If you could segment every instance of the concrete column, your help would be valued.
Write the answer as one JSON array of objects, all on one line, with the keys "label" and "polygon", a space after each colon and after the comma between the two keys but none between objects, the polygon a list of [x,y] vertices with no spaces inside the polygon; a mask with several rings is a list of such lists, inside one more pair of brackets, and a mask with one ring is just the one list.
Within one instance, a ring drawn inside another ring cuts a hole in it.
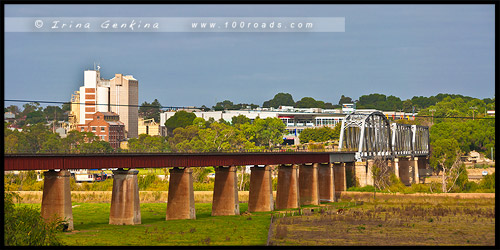
[{"label": "concrete column", "polygon": [[192,175],[192,168],[184,168],[182,169],[175,167],[169,170],[170,173],[169,186],[167,207],[166,220],[189,219],[196,219],[194,196],[193,184]]},{"label": "concrete column", "polygon": [[249,212],[262,212],[273,211],[274,207],[272,185],[271,166],[259,167],[257,166],[251,167],[250,186],[249,194],[248,209]]},{"label": "concrete column", "polygon": [[128,225],[141,224],[141,218],[139,196],[138,180],[137,178],[138,170],[127,170],[119,169],[113,171],[113,184],[111,204],[109,224],[118,225]]},{"label": "concrete column", "polygon": [[367,164],[366,180],[366,184],[369,185],[374,186],[373,172],[374,160],[370,160],[372,159],[368,160],[367,159]]},{"label": "concrete column", "polygon": [[402,183],[408,186],[411,185],[410,176],[410,162],[409,158],[404,157],[400,157],[399,160],[399,176]]},{"label": "concrete column", "polygon": [[399,178],[400,178],[399,171],[399,158],[397,157],[396,156],[392,162],[391,160],[391,169],[395,175]]},{"label": "concrete column", "polygon": [[318,175],[318,163],[315,163],[311,165],[299,165],[299,205],[319,205],[319,198]]},{"label": "concrete column", "polygon": [[320,201],[329,202],[334,202],[335,200],[335,192],[336,188],[334,185],[334,171],[333,164],[329,163],[325,163],[323,164],[319,164],[318,171],[318,179],[319,193],[319,197]]},{"label": "concrete column", "polygon": [[213,196],[212,211],[212,216],[235,215],[240,215],[239,206],[236,167],[231,166],[229,167],[216,167],[215,172],[215,179]]},{"label": "concrete column", "polygon": [[368,163],[360,161],[362,162],[355,161],[355,177],[359,186],[359,187],[363,187],[367,185],[367,164]]},{"label": "concrete column", "polygon": [[346,164],[344,163],[334,163],[333,165],[334,181],[335,188],[334,186],[335,193],[335,201],[336,201],[340,198],[343,191],[346,191],[347,187],[346,168]]},{"label": "concrete column", "polygon": [[346,179],[345,177],[346,183],[346,190],[348,188],[356,185],[355,166],[355,162],[347,162],[342,164],[345,168],[345,173]]},{"label": "concrete column", "polygon": [[[418,163],[417,163],[419,171],[418,170],[419,176],[420,177],[422,175],[427,176],[427,174],[426,172],[429,168],[429,158],[427,157],[418,157]],[[425,178],[422,179],[423,183],[425,183]],[[421,172],[422,170],[423,172],[423,173]]]},{"label": "concrete column", "polygon": [[419,177],[418,166],[418,162],[419,158],[418,157],[414,157],[414,158],[410,160],[410,174],[411,178],[410,182],[413,184],[414,183],[419,183]]},{"label": "concrete column", "polygon": [[281,210],[279,209],[299,208],[299,204],[298,167],[297,165],[287,166],[283,165],[279,165],[278,170],[278,181],[277,186],[276,205],[276,209]]},{"label": "concrete column", "polygon": [[44,183],[41,210],[41,215],[45,220],[50,221],[56,218],[59,218],[65,220],[68,226],[68,230],[74,230],[73,222],[70,180],[70,172],[67,170],[62,170],[58,172],[50,170],[44,173]]}]

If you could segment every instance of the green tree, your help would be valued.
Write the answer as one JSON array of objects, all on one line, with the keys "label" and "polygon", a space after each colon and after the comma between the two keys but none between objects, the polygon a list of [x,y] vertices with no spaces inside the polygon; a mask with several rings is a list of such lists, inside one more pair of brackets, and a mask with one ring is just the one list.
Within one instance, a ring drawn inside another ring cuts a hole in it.
[{"label": "green tree", "polygon": [[4,111],[7,112],[12,112],[12,113],[17,115],[17,114],[21,113],[21,112],[18,106],[14,105],[10,105],[9,107],[4,108]]},{"label": "green tree", "polygon": [[216,111],[227,110],[237,110],[241,109],[241,105],[237,105],[233,104],[234,103],[228,100],[226,100],[222,102],[218,102],[215,106],[211,107]]},{"label": "green tree", "polygon": [[317,142],[323,142],[327,141],[336,140],[339,138],[340,133],[341,123],[338,123],[333,130],[331,127],[311,128],[307,128],[302,131],[299,135],[299,137],[300,143]]},{"label": "green tree", "polygon": [[176,128],[183,128],[187,126],[192,125],[194,120],[197,116],[193,113],[184,111],[178,111],[171,117],[165,122],[165,127],[167,128],[168,134],[172,133]]},{"label": "green tree", "polygon": [[81,145],[80,146],[80,150],[79,148],[80,153],[110,153],[114,152],[114,150],[111,146],[109,142],[97,140],[95,141],[90,142],[92,143],[85,143]]},{"label": "green tree", "polygon": [[146,134],[141,134],[140,133],[139,138],[130,138],[128,143],[128,147],[130,152],[141,152],[141,153],[145,152],[149,153],[156,152],[168,152],[169,150],[169,145],[165,137],[157,136],[153,136]]},{"label": "green tree", "polygon": [[145,102],[143,102],[139,108],[139,116],[145,119],[149,119],[154,118],[155,121],[160,121],[161,106],[160,102],[156,99],[151,103]]},{"label": "green tree", "polygon": [[305,97],[301,99],[302,100],[296,102],[295,106],[298,108],[324,108],[325,103],[322,101],[318,101],[311,97]]},{"label": "green tree", "polygon": [[266,101],[263,103],[262,107],[267,108],[274,107],[272,108],[277,108],[280,106],[295,106],[295,103],[291,94],[287,93],[279,93],[275,95],[273,99]]},{"label": "green tree", "polygon": [[26,125],[22,127],[23,131],[19,136],[18,149],[19,153],[38,153],[42,149],[42,145],[46,142],[50,134],[54,134],[42,123],[39,123],[29,126]]},{"label": "green tree", "polygon": [[63,145],[60,137],[59,134],[53,133],[51,134],[50,134],[46,137],[46,141],[43,142],[41,147],[40,152],[45,153],[59,153],[63,152]]},{"label": "green tree", "polygon": [[172,134],[168,140],[170,147],[173,152],[188,152],[193,150],[191,145],[190,142],[198,136],[199,127],[192,125],[184,128],[180,127],[175,129]]},{"label": "green tree", "polygon": [[204,118],[198,117],[193,120],[193,125],[199,128],[199,129],[203,129],[211,125],[209,124],[211,123],[206,122]]},{"label": "green tree", "polygon": [[43,116],[46,121],[54,121],[52,120],[59,121],[67,121],[68,119],[67,115],[66,115],[64,110],[61,107],[57,106],[48,106],[43,109]]},{"label": "green tree", "polygon": [[347,97],[343,95],[342,95],[338,103],[340,105],[347,103],[354,103],[351,97]]},{"label": "green tree", "polygon": [[283,143],[283,135],[285,132],[285,125],[281,119],[277,118],[271,118],[261,119],[258,117],[254,120],[255,132],[255,139],[257,145],[265,145],[269,148],[271,148],[278,144]]},{"label": "green tree", "polygon": [[232,117],[232,121],[231,124],[233,125],[240,124],[251,123],[251,119],[245,116],[245,115],[239,114],[241,115],[235,116]]}]

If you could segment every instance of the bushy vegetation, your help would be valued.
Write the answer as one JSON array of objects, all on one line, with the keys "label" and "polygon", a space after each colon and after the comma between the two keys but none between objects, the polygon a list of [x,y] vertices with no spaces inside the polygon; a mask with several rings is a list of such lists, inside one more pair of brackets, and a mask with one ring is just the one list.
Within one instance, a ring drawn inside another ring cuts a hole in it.
[{"label": "bushy vegetation", "polygon": [[328,127],[314,128],[307,128],[302,131],[299,135],[299,137],[300,143],[319,142],[324,142],[329,141],[338,140],[340,135],[341,123],[339,123],[333,128]]},{"label": "bushy vegetation", "polygon": [[[395,175],[391,175],[391,185],[383,189],[375,189],[375,187],[371,185],[364,186],[364,187],[353,186],[348,188],[347,191],[369,192],[390,193],[407,193],[405,194],[414,193],[442,193],[441,184],[435,182],[423,184],[413,184],[409,186],[404,185]],[[495,193],[495,173],[485,176],[482,180],[477,183],[472,181],[468,181],[466,174],[459,177],[457,183],[452,190],[453,193]]]},{"label": "bushy vegetation", "polygon": [[22,131],[15,130],[13,131],[7,128],[7,123],[4,123],[4,152],[9,154],[20,153],[30,153],[34,154],[43,153],[110,153],[115,151],[108,142],[99,140],[99,137],[90,132],[69,131],[66,138],[61,138],[58,133],[54,133],[46,126],[42,123],[38,123],[33,125],[26,125],[22,127]]},{"label": "bushy vegetation", "polygon": [[27,206],[17,206],[14,203],[14,199],[20,202],[22,198],[18,195],[10,192],[4,192],[4,246],[58,246],[62,244],[56,233],[63,230],[63,220],[54,220],[50,222],[46,222],[40,215],[40,210]]},{"label": "bushy vegetation", "polygon": [[4,189],[7,191],[43,191],[43,181],[37,181],[37,173],[32,170],[30,171],[21,171],[18,175],[10,173],[4,175]]}]

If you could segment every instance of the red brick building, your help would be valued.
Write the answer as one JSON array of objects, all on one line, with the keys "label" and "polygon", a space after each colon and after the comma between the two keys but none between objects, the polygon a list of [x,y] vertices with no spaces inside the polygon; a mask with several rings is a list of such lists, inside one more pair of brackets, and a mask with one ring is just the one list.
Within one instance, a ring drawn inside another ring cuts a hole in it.
[{"label": "red brick building", "polygon": [[113,112],[97,112],[92,115],[92,120],[88,122],[84,125],[78,125],[78,131],[83,132],[91,132],[98,136],[101,140],[109,142],[112,147],[116,149],[120,147],[120,142],[125,140],[125,124],[119,120],[119,115]]}]

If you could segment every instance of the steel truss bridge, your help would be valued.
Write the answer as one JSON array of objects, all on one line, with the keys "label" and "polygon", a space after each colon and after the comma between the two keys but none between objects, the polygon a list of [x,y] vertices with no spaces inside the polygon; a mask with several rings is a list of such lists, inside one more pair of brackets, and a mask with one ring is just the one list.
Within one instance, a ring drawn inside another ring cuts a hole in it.
[{"label": "steel truss bridge", "polygon": [[406,156],[428,156],[430,152],[429,139],[429,128],[425,126],[391,123],[382,112],[378,112],[367,113],[355,112],[345,117],[342,123],[339,146],[339,150],[355,151],[355,157],[357,161],[375,158],[377,156],[384,158],[392,158]]}]

